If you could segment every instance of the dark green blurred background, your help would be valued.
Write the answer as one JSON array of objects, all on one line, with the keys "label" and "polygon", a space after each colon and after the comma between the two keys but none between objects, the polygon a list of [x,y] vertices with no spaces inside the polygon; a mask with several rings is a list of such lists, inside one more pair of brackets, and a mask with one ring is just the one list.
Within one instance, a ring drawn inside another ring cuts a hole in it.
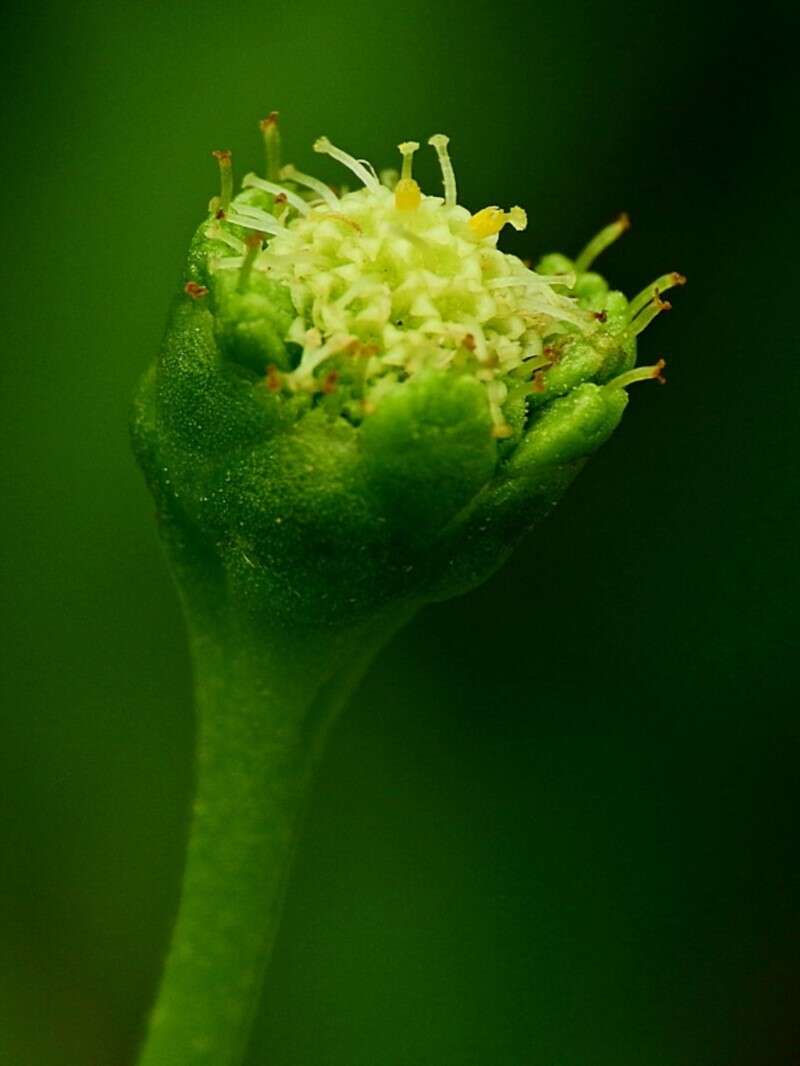
[{"label": "dark green blurred background", "polygon": [[[5,1066],[126,1066],[152,993],[178,891],[191,771],[190,679],[181,618],[155,534],[151,503],[129,453],[126,422],[133,386],[156,349],[190,234],[217,184],[210,149],[231,146],[240,173],[260,161],[257,119],[279,107],[289,156],[305,170],[320,132],[379,166],[394,163],[397,141],[449,132],[463,203],[526,204],[531,228],[504,245],[522,254],[576,248],[622,208],[635,228],[602,262],[616,283],[633,292],[664,269],[684,270],[691,282],[643,339],[643,357],[668,357],[669,387],[638,386],[622,428],[584,473],[562,506],[485,589],[424,613],[380,658],[332,740],[304,837],[249,1066],[783,1066],[800,1061],[800,913],[798,909],[797,536],[798,348],[797,25],[787,6],[576,4],[460,3],[86,3],[21,4],[3,17],[5,355],[2,362],[2,817],[0,889],[0,1062]],[[438,183],[432,151],[419,168],[430,189]]]}]

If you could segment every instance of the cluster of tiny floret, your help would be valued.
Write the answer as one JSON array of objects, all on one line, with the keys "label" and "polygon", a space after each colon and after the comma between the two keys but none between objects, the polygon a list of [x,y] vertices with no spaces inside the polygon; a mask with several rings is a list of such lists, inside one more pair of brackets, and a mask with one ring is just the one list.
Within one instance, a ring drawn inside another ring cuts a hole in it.
[{"label": "cluster of tiny floret", "polygon": [[296,316],[286,338],[303,352],[295,368],[281,377],[286,388],[315,390],[332,359],[350,354],[368,406],[396,382],[428,369],[458,368],[485,383],[498,437],[506,430],[502,412],[509,376],[528,376],[541,361],[545,338],[566,329],[591,331],[596,321],[567,294],[575,276],[538,274],[517,257],[497,249],[498,232],[506,222],[523,229],[527,221],[521,207],[506,213],[493,206],[474,214],[456,203],[455,180],[446,150],[446,137],[432,138],[442,163],[445,197],[424,195],[410,175],[410,159],[417,144],[403,144],[404,176],[389,172],[380,181],[371,166],[350,156],[321,138],[314,147],[346,164],[364,187],[337,195],[330,187],[287,166],[277,184],[249,174],[242,183],[245,189],[258,189],[274,198],[271,212],[237,196],[224,213],[225,222],[258,236],[246,242],[215,220],[207,235],[223,239],[235,254],[212,262],[212,270],[258,270],[288,286]]},{"label": "cluster of tiny floret", "polygon": [[[532,382],[531,391],[541,391],[544,373],[564,335],[597,335],[606,313],[586,310],[575,297],[576,272],[583,274],[597,255],[629,226],[624,215],[600,232],[564,272],[544,276],[519,258],[497,249],[498,236],[506,223],[520,231],[528,225],[524,209],[489,206],[473,214],[458,204],[455,175],[444,134],[431,137],[442,171],[444,196],[425,195],[411,173],[417,142],[401,143],[402,171],[385,171],[379,178],[371,164],[353,157],[322,136],[313,147],[344,165],[360,184],[356,191],[338,190],[290,166],[280,167],[276,113],[262,122],[267,152],[267,180],[251,172],[242,180],[242,192],[234,197],[230,152],[216,152],[221,172],[221,196],[214,198],[205,235],[231,254],[212,256],[209,265],[212,282],[234,270],[238,292],[255,294],[258,276],[285,287],[295,315],[282,341],[294,351],[291,368],[267,365],[267,382],[274,391],[317,394],[337,391],[350,402],[349,415],[357,419],[374,409],[381,396],[397,384],[423,372],[452,370],[471,375],[485,386],[496,437],[512,435],[503,410],[511,387]],[[668,304],[661,293],[686,279],[674,272],[659,278],[631,301],[626,311],[628,341],[641,332]],[[627,370],[612,383],[622,387],[653,376],[663,381],[659,364]],[[192,280],[185,289],[195,299],[208,292]]]}]

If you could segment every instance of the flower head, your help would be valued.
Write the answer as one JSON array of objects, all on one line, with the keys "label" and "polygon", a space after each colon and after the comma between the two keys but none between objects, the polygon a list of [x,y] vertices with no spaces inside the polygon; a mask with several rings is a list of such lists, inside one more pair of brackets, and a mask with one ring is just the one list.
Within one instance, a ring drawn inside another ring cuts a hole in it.
[{"label": "flower head", "polygon": [[526,211],[489,205],[473,212],[458,203],[455,173],[444,134],[429,138],[441,166],[443,196],[425,193],[412,175],[417,142],[400,143],[401,171],[381,174],[321,136],[313,148],[342,165],[352,190],[334,188],[280,161],[277,115],[263,122],[268,177],[248,173],[234,195],[230,152],[217,152],[222,186],[192,244],[185,281],[156,373],[145,386],[139,410],[140,454],[166,507],[181,514],[220,563],[225,582],[268,598],[272,612],[327,622],[368,612],[393,599],[445,596],[477,582],[496,566],[532,521],[554,504],[585,458],[614,430],[626,403],[625,387],[642,378],[661,377],[663,363],[635,369],[636,336],[667,304],[661,293],[684,278],[665,274],[630,302],[590,269],[595,257],[628,227],[624,216],[601,232],[573,262],[560,255],[546,256],[537,269],[497,247],[504,226],[525,230]]}]

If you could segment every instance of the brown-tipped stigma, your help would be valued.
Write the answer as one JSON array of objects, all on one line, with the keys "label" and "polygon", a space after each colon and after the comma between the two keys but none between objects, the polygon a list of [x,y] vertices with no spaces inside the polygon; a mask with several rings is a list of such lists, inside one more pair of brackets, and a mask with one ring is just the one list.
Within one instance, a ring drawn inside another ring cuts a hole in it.
[{"label": "brown-tipped stigma", "polygon": [[280,180],[281,160],[281,151],[280,134],[278,122],[279,111],[271,111],[267,117],[261,120],[259,124],[262,134],[264,143],[266,164],[266,175],[268,180],[275,182]]},{"label": "brown-tipped stigma", "polygon": [[204,286],[194,281],[188,281],[184,287],[184,292],[194,300],[199,300],[208,295],[209,290]]},{"label": "brown-tipped stigma", "polygon": [[221,211],[227,212],[233,197],[233,183],[232,160],[231,152],[228,150],[214,150],[211,155],[218,161],[220,174],[220,188],[219,207]]},{"label": "brown-tipped stigma", "polygon": [[637,367],[616,377],[606,384],[603,388],[610,389],[625,388],[639,381],[655,380],[661,384],[666,384],[666,379],[663,373],[666,363],[664,359],[659,359],[655,364],[647,366]]},{"label": "brown-tipped stigma", "polygon": [[672,310],[672,304],[662,298],[659,290],[654,288],[648,301],[631,321],[629,329],[633,336],[637,336],[645,330],[660,313]]},{"label": "brown-tipped stigma", "polygon": [[592,238],[575,259],[575,270],[578,274],[586,272],[599,255],[629,229],[631,224],[629,216],[623,212],[618,216],[616,220],[608,225]]},{"label": "brown-tipped stigma", "polygon": [[[677,272],[671,272],[661,276],[647,286],[631,300],[628,309],[629,321],[631,321],[655,299],[656,304],[666,302],[661,300],[661,293],[685,284],[687,280],[685,276]],[[668,309],[662,306],[660,310]]]}]

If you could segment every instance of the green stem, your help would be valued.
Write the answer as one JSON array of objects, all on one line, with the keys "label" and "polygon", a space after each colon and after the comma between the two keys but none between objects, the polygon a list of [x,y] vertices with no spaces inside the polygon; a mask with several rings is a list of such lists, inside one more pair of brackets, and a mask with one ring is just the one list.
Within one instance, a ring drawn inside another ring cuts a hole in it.
[{"label": "green stem", "polygon": [[[303,806],[328,727],[380,646],[396,628],[394,624],[360,641],[355,656],[352,643],[324,648],[312,640],[313,652],[266,642],[194,634],[198,727],[196,792],[182,895],[173,938],[139,1066],[240,1066],[280,915],[282,900]],[[330,667],[337,659],[347,666]]]}]

